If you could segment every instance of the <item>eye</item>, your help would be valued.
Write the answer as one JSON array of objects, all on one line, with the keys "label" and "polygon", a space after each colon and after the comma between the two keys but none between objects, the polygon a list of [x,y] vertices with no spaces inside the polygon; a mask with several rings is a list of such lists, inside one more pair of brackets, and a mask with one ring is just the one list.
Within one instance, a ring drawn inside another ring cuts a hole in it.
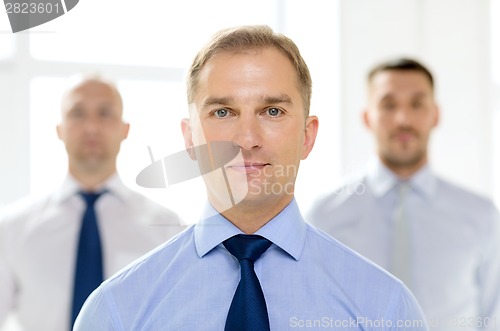
[{"label": "eye", "polygon": [[224,118],[228,116],[229,115],[229,111],[226,109],[223,108],[216,110],[214,113],[217,118]]},{"label": "eye", "polygon": [[396,107],[396,105],[394,103],[390,102],[385,102],[387,103],[383,103],[381,106],[382,109],[388,111],[394,110]]},{"label": "eye", "polygon": [[423,107],[423,103],[421,101],[417,101],[412,104],[412,105],[414,109],[421,109]]},{"label": "eye", "polygon": [[80,108],[74,108],[68,112],[68,117],[71,118],[82,118],[84,115],[84,111]]},{"label": "eye", "polygon": [[273,117],[277,117],[282,114],[282,110],[277,108],[271,107],[273,108],[268,108],[266,111],[269,116]]},{"label": "eye", "polygon": [[110,117],[112,115],[112,111],[110,109],[104,108],[105,109],[101,109],[99,113],[100,117],[107,118],[105,117]]}]

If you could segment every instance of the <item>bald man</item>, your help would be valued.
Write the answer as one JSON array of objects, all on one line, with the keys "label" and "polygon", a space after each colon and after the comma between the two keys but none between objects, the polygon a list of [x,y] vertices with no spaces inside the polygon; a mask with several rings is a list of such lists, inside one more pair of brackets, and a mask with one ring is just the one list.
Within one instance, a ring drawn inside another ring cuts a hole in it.
[{"label": "bald man", "polygon": [[[61,120],[57,127],[58,138],[65,144],[68,158],[68,174],[59,189],[48,196],[36,201],[25,199],[12,205],[0,219],[0,326],[9,312],[14,312],[23,331],[66,331],[71,329],[74,319],[87,295],[96,285],[85,279],[91,273],[97,273],[101,281],[171,237],[182,229],[177,215],[124,186],[116,172],[116,161],[122,141],[128,136],[129,124],[122,120],[123,105],[120,94],[113,84],[98,77],[83,77],[72,83],[62,100]],[[85,255],[83,247],[97,247],[97,255]],[[93,202],[91,206],[88,199],[93,196]],[[84,243],[91,236],[91,243]]]}]

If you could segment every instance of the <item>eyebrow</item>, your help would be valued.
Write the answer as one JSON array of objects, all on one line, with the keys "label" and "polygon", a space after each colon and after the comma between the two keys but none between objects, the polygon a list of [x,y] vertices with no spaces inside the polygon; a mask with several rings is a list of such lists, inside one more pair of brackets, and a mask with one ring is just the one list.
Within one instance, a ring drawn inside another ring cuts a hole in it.
[{"label": "eyebrow", "polygon": [[210,97],[206,99],[205,99],[202,105],[202,107],[204,107],[216,105],[224,105],[231,104],[234,102],[234,98],[230,97]]},{"label": "eyebrow", "polygon": [[282,94],[279,96],[266,96],[261,100],[265,103],[271,104],[280,103],[293,104],[292,99],[286,94]]},{"label": "eyebrow", "polygon": [[[70,107],[66,109],[62,109],[61,112],[63,115],[66,114],[73,114],[76,112],[84,112],[89,107],[85,107],[84,102],[79,101],[75,103]],[[104,111],[110,111],[114,113],[117,109],[117,113],[122,114],[122,110],[120,110],[120,108],[116,109],[116,106],[113,102],[105,102],[103,103],[98,105],[98,108],[97,108],[99,112]]]},{"label": "eyebrow", "polygon": [[[428,96],[429,96],[429,94],[424,92],[418,92],[410,97],[413,99],[419,99],[424,98]],[[395,96],[391,93],[384,95],[384,97],[380,99],[381,102],[386,101],[395,98]]]},{"label": "eyebrow", "polygon": [[[236,102],[233,97],[210,97],[203,101],[202,107],[217,105],[230,105]],[[261,102],[267,104],[276,104],[280,103],[293,104],[291,97],[286,94],[282,94],[278,96],[269,96],[267,95],[260,98]]]}]

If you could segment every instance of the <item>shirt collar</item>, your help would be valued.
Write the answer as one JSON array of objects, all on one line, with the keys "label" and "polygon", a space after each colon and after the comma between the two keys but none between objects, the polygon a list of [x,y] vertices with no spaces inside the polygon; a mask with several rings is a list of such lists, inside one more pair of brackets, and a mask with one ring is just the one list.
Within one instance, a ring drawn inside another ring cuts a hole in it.
[{"label": "shirt collar", "polygon": [[[75,178],[71,174],[67,174],[58,191],[54,193],[53,198],[56,203],[61,203],[65,201],[76,194],[81,190],[81,186]],[[111,193],[115,196],[124,201],[126,201],[130,194],[130,190],[124,185],[117,173],[115,173],[104,182],[97,190],[98,191],[105,190]]]},{"label": "shirt collar", "polygon": [[105,181],[101,188],[106,190],[114,195],[124,202],[128,200],[131,197],[132,191],[126,187],[117,173],[114,173],[109,179]]},{"label": "shirt collar", "polygon": [[[399,177],[379,161],[376,161],[369,172],[367,178],[367,182],[375,196],[380,197],[384,195],[400,181]],[[425,165],[408,180],[411,188],[425,197],[431,198],[435,192],[437,184],[436,178],[432,173],[429,166]]]},{"label": "shirt collar", "polygon": [[437,178],[433,175],[431,170],[429,166],[426,165],[410,178],[410,182],[411,186],[418,192],[429,198],[433,197],[436,191],[437,185]]},{"label": "shirt collar", "polygon": [[[304,247],[306,236],[306,226],[294,197],[288,206],[255,233],[269,240],[275,245],[279,247],[293,257],[294,259],[299,260]],[[203,219],[195,225],[194,234],[196,249],[200,258],[227,239],[243,232],[220,214],[208,203],[203,215],[213,215]]]}]

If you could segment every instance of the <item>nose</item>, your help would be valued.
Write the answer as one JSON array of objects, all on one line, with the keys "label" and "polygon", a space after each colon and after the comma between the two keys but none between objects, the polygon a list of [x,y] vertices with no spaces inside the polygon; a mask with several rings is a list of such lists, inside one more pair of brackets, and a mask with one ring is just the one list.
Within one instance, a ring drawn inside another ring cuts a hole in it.
[{"label": "nose", "polygon": [[406,107],[401,107],[396,111],[395,118],[397,123],[402,126],[406,126],[409,124],[411,124],[411,109],[410,109]]},{"label": "nose", "polygon": [[262,129],[258,119],[254,114],[247,116],[241,116],[238,120],[238,124],[236,128],[236,132],[232,142],[239,147],[245,150],[250,150],[262,147]]},{"label": "nose", "polygon": [[86,116],[83,123],[84,129],[88,134],[94,134],[99,131],[100,123],[99,119],[94,116]]}]

